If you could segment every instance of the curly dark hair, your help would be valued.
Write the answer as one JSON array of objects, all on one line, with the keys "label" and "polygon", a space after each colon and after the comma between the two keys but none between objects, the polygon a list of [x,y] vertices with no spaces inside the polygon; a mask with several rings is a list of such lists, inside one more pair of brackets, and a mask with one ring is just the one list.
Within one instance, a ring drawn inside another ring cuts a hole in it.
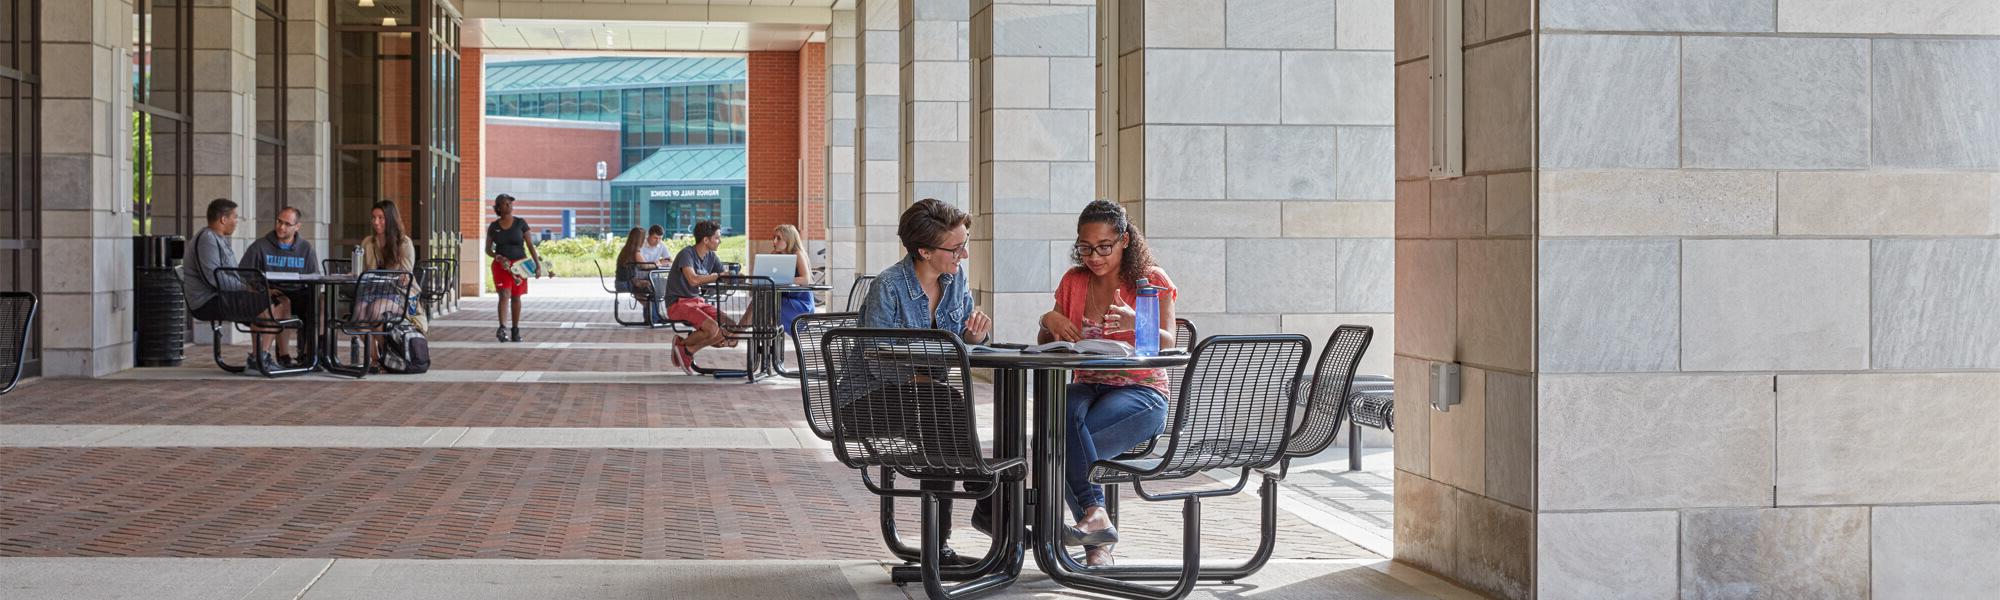
[{"label": "curly dark hair", "polygon": [[[1129,284],[1135,284],[1140,279],[1148,277],[1148,273],[1156,264],[1143,235],[1129,219],[1125,210],[1117,203],[1105,200],[1095,200],[1085,207],[1079,216],[1078,227],[1093,223],[1103,223],[1108,225],[1117,233],[1127,237],[1127,246],[1120,256],[1120,279]],[[1071,259],[1076,266],[1083,267],[1083,252],[1072,249]]]}]

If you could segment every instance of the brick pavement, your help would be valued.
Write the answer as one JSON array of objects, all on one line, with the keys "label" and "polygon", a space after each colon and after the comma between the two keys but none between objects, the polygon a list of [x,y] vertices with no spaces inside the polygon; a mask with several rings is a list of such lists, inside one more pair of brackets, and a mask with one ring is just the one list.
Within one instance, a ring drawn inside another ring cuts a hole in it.
[{"label": "brick pavement", "polygon": [[[818,450],[772,450],[159,448],[0,448],[0,556],[124,556],[312,558],[500,558],[871,559],[884,557],[875,525],[876,497],[863,490],[855,474]],[[1128,501],[1123,556],[1169,558],[1177,555],[1178,505]],[[1248,555],[1254,507],[1250,496],[1206,502],[1204,547],[1216,558]],[[1278,554],[1282,558],[1358,558],[1372,555],[1289,516]],[[976,553],[986,542],[967,526],[961,509],[956,546]]]},{"label": "brick pavement", "polygon": [[264,382],[250,379],[163,382],[122,380],[46,380],[23,386],[0,402],[0,424],[273,425],[455,427],[792,427],[804,424],[798,388],[766,385],[730,385],[682,386],[619,384],[487,383],[417,383],[378,377],[359,381],[299,378]]}]

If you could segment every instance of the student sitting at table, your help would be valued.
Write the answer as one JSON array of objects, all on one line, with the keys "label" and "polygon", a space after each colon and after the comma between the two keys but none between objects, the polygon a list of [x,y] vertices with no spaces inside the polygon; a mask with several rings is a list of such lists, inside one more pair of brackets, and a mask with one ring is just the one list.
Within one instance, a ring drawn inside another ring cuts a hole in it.
[{"label": "student sitting at table", "polygon": [[697,328],[695,332],[677,341],[672,363],[693,375],[695,351],[711,347],[733,347],[737,344],[721,330],[723,317],[715,306],[701,296],[699,289],[720,279],[724,273],[724,266],[715,252],[721,243],[720,227],[716,222],[704,220],[695,224],[692,231],[697,242],[681,250],[671,264],[663,294],[669,319],[688,323]]},{"label": "student sitting at table", "polygon": [[644,312],[647,322],[654,322],[656,304],[649,275],[656,267],[655,263],[647,260],[642,256],[644,245],[648,236],[646,230],[635,227],[629,230],[626,241],[616,256],[616,271],[614,277],[614,290],[632,294],[635,300],[644,303]]},{"label": "student sitting at table", "polygon": [[[245,269],[255,269],[267,273],[317,274],[319,261],[312,243],[298,236],[301,212],[296,207],[285,207],[277,213],[273,231],[253,242],[245,251],[239,266]],[[303,332],[317,331],[318,318],[315,309],[314,289],[309,286],[295,286],[290,289],[274,285],[288,299],[291,309],[301,319]],[[276,345],[278,366],[288,368],[299,364],[287,352],[296,334],[290,328],[279,331]],[[314,355],[314,335],[297,336],[301,356],[309,357]]]},{"label": "student sitting at table", "polygon": [[[791,254],[796,257],[795,278],[790,281],[773,282],[779,285],[807,285],[811,283],[810,262],[799,232],[795,226],[788,224],[775,226],[773,244],[775,254]],[[779,324],[786,333],[790,333],[793,320],[799,315],[812,313],[814,309],[813,293],[808,291],[782,292],[779,309]]]},{"label": "student sitting at table", "polygon": [[[962,270],[962,261],[970,258],[968,248],[970,216],[950,204],[926,197],[906,209],[899,219],[898,236],[908,255],[880,273],[863,303],[860,317],[863,328],[923,328],[948,330],[969,344],[984,343],[992,330],[991,317],[976,309]],[[990,498],[978,500],[972,520],[975,528],[991,533],[992,511]],[[945,522],[941,542],[949,542],[950,500],[940,501],[941,521]],[[922,481],[921,490],[943,491],[951,489],[950,481]],[[941,555],[946,564],[959,562],[957,553],[946,546]],[[967,482],[967,491],[983,490],[984,483]]]},{"label": "student sitting at table", "polygon": [[[1108,338],[1132,343],[1136,335],[1159,335],[1162,349],[1174,347],[1174,301],[1176,290],[1163,270],[1156,266],[1142,235],[1118,204],[1100,199],[1089,204],[1080,215],[1072,258],[1076,266],[1066,273],[1056,289],[1054,309],[1042,315],[1039,342]],[[1086,547],[1086,563],[1093,566],[1112,564],[1111,550],[1118,537],[1106,511],[1102,487],[1088,481],[1091,466],[1099,459],[1116,456],[1161,433],[1168,404],[1168,373],[1162,369],[1117,371],[1078,371],[1068,389],[1069,415],[1066,471],[1069,507],[1078,524],[1065,542]],[[1137,282],[1142,278],[1158,289],[1159,323],[1166,324],[1158,331],[1136,332],[1133,306],[1137,301]]]},{"label": "student sitting at table", "polygon": [[[664,228],[656,223],[647,228],[645,241],[637,253],[638,260],[652,265],[639,270],[640,277],[647,280],[650,286],[650,276],[643,272],[650,269],[668,269],[675,255],[669,246],[664,243]],[[651,319],[657,321],[663,319],[664,305],[660,303],[660,296],[655,294],[649,308]]]},{"label": "student sitting at table", "polygon": [[[290,314],[289,300],[274,290],[250,291],[241,280],[227,273],[216,273],[217,269],[236,266],[237,262],[228,239],[234,232],[238,222],[237,203],[219,197],[210,202],[206,211],[207,226],[199,231],[188,249],[187,265],[182,268],[181,276],[188,306],[194,319],[204,321],[248,322],[261,317],[277,320],[288,318]],[[267,345],[252,349],[246,361],[247,370],[258,370],[259,366],[268,362],[277,367]],[[275,335],[258,335],[262,344],[271,344]],[[277,331],[253,327],[253,332],[271,334]]]}]

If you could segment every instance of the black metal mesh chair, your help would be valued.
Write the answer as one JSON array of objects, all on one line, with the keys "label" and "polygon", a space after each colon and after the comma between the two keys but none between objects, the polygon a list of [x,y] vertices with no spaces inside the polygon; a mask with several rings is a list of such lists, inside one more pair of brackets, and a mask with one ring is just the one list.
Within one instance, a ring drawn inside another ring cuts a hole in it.
[{"label": "black metal mesh chair", "polygon": [[[784,335],[779,325],[779,296],[776,291],[776,284],[768,277],[724,275],[706,288],[708,299],[725,318],[720,320],[721,331],[728,338],[749,343],[755,348],[778,343]],[[746,365],[744,371],[746,381],[754,382],[758,374],[756,369],[758,358],[755,352],[746,352]]]},{"label": "black metal mesh chair", "polygon": [[1302,417],[1290,439],[1277,476],[1281,478],[1290,458],[1313,456],[1326,449],[1337,435],[1348,417],[1356,371],[1372,339],[1373,327],[1357,325],[1342,325],[1331,334],[1318,362],[1308,390],[1297,400]]},{"label": "black metal mesh chair", "polygon": [[353,267],[351,259],[335,258],[321,259],[321,272],[327,274],[353,274]]},{"label": "black metal mesh chair", "polygon": [[[1093,482],[1129,484],[1140,497],[1152,501],[1181,500],[1183,504],[1183,562],[1170,578],[1176,580],[1171,588],[1159,588],[1099,577],[1083,577],[1071,585],[1085,590],[1136,598],[1180,598],[1190,592],[1195,581],[1207,574],[1200,567],[1199,498],[1232,495],[1243,489],[1251,471],[1275,465],[1283,458],[1295,409],[1294,391],[1310,353],[1310,341],[1300,335],[1215,336],[1199,342],[1193,351],[1167,431],[1166,449],[1159,457],[1100,460],[1092,471]],[[1238,470],[1237,483],[1225,488],[1206,487],[1166,493],[1149,493],[1146,483],[1183,479],[1210,470]]]},{"label": "black metal mesh chair", "polygon": [[357,365],[340,364],[336,352],[329,352],[327,369],[331,372],[363,379],[373,368],[376,358],[376,344],[367,338],[380,338],[388,336],[395,327],[405,322],[410,300],[409,293],[412,277],[409,272],[388,270],[371,270],[358,276],[350,289],[354,300],[348,312],[332,321],[330,325],[341,333],[362,343],[362,362]]},{"label": "black metal mesh chair", "polygon": [[0,393],[5,394],[15,388],[21,378],[27,352],[27,343],[32,331],[39,304],[38,298],[30,292],[9,291],[0,293],[0,377],[4,377],[6,382]]},{"label": "black metal mesh chair", "polygon": [[[611,276],[607,276],[600,263],[593,261],[593,266],[597,271],[600,284],[606,292],[612,294],[613,312],[614,321],[623,326],[632,327],[659,327],[663,326],[659,319],[651,318],[648,307],[653,300],[649,293],[633,289],[628,281],[614,281],[619,273],[624,272],[623,266],[631,263],[621,263]],[[629,295],[641,314],[639,320],[632,320],[623,316],[624,299]],[[659,283],[655,280],[654,286],[656,290]]]},{"label": "black metal mesh chair", "polygon": [[441,312],[446,300],[457,290],[457,265],[454,261],[444,258],[433,258],[422,261],[417,268],[417,282],[419,296],[426,319],[433,319],[436,312]]},{"label": "black metal mesh chair", "polygon": [[846,312],[858,312],[870,291],[876,276],[868,275],[862,275],[856,277],[850,289],[847,299]]},{"label": "black metal mesh chair", "polygon": [[[941,561],[943,522],[940,502],[946,499],[978,499],[992,495],[1004,471],[1024,464],[1022,458],[989,457],[981,447],[975,415],[966,346],[956,336],[941,330],[841,328],[825,332],[821,349],[831,390],[834,455],[841,463],[861,471],[866,488],[883,497],[917,497],[922,506],[920,575],[931,598],[966,598],[995,591],[1012,583],[1018,573],[998,572],[945,589]],[[895,488],[886,480],[879,484],[867,472],[874,467],[923,482],[981,482],[959,491],[941,486],[927,486],[920,489]]]},{"label": "black metal mesh chair", "polygon": [[[251,353],[261,350],[263,336],[276,335],[285,329],[303,331],[303,321],[295,317],[277,318],[272,314],[274,288],[260,270],[228,267],[214,269],[211,279],[221,294],[209,301],[223,303],[223,314],[234,315],[237,320],[227,321],[209,321],[213,359],[220,369],[233,373],[241,373],[249,369],[250,365],[232,365],[223,358],[222,331],[228,322],[237,332],[251,335]],[[259,360],[255,370],[267,377],[299,375],[313,370],[310,364],[284,368]]]},{"label": "black metal mesh chair", "polygon": [[800,370],[800,386],[804,411],[810,428],[817,437],[831,441],[834,433],[831,412],[831,391],[821,344],[826,333],[832,329],[859,327],[859,313],[843,312],[839,313],[811,313],[801,315],[794,319],[791,336]]}]

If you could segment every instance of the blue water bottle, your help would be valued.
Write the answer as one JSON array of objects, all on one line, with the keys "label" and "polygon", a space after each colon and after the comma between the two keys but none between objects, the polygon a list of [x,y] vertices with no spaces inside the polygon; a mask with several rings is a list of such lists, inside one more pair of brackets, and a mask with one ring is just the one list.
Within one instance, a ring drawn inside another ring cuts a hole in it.
[{"label": "blue water bottle", "polygon": [[1137,292],[1134,329],[1136,355],[1141,356],[1157,356],[1159,352],[1159,320],[1158,289],[1150,285],[1149,279],[1142,278],[1137,281]]}]

